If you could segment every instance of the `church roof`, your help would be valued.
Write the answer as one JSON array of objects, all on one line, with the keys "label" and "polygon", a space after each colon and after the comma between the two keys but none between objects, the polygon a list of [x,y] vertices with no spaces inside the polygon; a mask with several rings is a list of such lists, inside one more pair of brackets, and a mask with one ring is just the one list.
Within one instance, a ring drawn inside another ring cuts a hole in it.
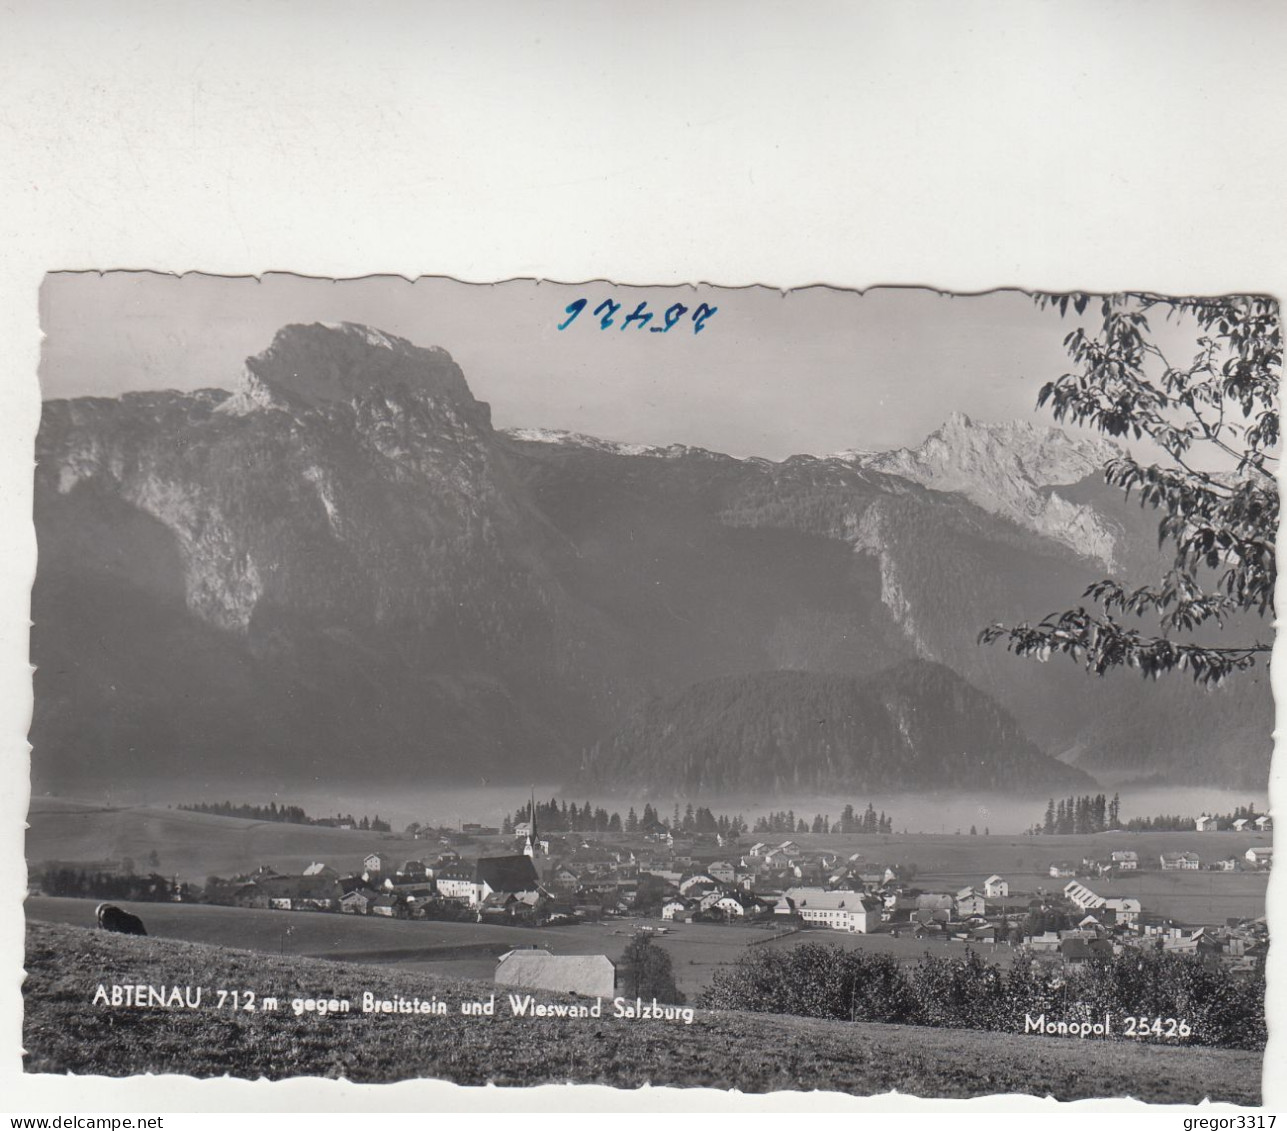
[{"label": "church roof", "polygon": [[486,884],[494,891],[506,891],[513,892],[535,890],[539,885],[539,878],[530,857],[523,855],[511,855],[502,857],[480,858],[477,862],[475,880],[476,884]]}]

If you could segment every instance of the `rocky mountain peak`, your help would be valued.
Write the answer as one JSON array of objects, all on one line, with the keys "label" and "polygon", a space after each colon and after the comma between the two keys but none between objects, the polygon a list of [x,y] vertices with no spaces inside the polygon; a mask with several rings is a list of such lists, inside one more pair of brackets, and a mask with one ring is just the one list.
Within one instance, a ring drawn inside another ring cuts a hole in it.
[{"label": "rocky mountain peak", "polygon": [[310,406],[350,402],[373,392],[405,390],[415,395],[446,399],[470,415],[488,419],[488,407],[474,399],[461,370],[447,351],[437,347],[419,347],[400,337],[363,325],[345,322],[335,323],[290,324],[279,330],[267,350],[246,360],[246,376],[240,391],[242,404],[271,404],[277,397]]},{"label": "rocky mountain peak", "polygon": [[1121,531],[1092,507],[1069,501],[1050,489],[1073,485],[1100,472],[1106,462],[1121,452],[1114,443],[1096,438],[1071,436],[1060,429],[1017,420],[995,423],[975,421],[962,412],[954,412],[918,446],[871,454],[850,451],[839,457],[868,469],[909,479],[933,490],[960,493],[982,508],[1061,543],[1112,570],[1118,563]]}]

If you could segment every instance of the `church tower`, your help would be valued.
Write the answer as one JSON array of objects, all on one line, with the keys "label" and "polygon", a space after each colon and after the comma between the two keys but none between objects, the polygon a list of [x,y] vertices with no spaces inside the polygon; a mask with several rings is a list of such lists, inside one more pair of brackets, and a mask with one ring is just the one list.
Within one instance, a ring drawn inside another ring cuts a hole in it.
[{"label": "church tower", "polygon": [[530,830],[524,845],[524,855],[535,860],[541,853],[537,822],[535,799],[533,789],[530,805]]}]

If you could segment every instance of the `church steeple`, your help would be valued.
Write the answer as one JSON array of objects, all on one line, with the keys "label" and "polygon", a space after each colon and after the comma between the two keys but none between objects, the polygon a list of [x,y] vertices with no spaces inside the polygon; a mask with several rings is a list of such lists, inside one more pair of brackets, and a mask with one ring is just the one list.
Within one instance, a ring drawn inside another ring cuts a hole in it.
[{"label": "church steeple", "polygon": [[541,852],[537,822],[537,813],[533,787],[530,804],[530,830],[524,846],[524,855],[534,859]]}]

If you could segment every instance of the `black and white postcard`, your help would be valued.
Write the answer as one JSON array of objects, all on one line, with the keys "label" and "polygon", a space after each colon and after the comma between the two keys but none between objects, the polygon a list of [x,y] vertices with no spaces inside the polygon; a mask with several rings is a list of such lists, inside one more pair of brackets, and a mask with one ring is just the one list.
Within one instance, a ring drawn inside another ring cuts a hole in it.
[{"label": "black and white postcard", "polygon": [[999,1094],[1259,1105],[1265,1043],[1266,892],[1274,858],[1269,783],[1281,327],[1277,301],[1263,296],[745,288],[384,277],[344,280],[109,272],[48,274],[41,291],[41,415],[34,474],[32,799],[28,819],[23,1064],[29,1074],[445,1081],[522,1087],[566,1083],[961,1098]]}]

